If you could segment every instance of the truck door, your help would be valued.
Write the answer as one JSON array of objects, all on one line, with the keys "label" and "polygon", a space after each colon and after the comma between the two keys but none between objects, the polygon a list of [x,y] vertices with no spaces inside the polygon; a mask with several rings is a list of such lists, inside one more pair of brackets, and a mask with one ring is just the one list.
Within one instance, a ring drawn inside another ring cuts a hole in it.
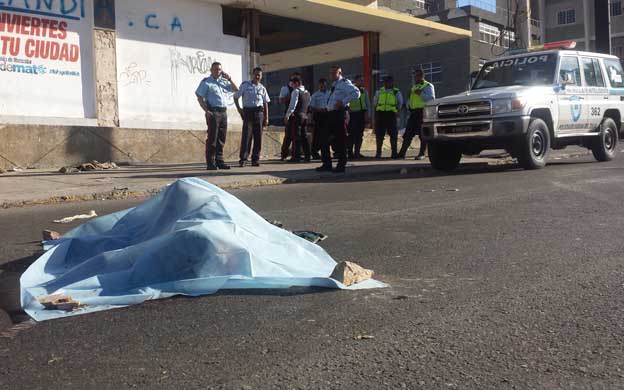
[{"label": "truck door", "polygon": [[578,58],[574,56],[561,56],[558,75],[558,90],[557,97],[559,109],[558,133],[562,135],[583,132],[587,124],[586,120],[588,113],[588,107],[583,104],[585,99],[582,86],[582,78]]},{"label": "truck door", "polygon": [[585,98],[583,101],[586,106],[589,114],[585,119],[588,127],[587,131],[592,132],[598,129],[602,121],[605,110],[609,108],[609,92],[607,88],[599,60],[597,58],[581,57],[581,63],[585,85]]}]

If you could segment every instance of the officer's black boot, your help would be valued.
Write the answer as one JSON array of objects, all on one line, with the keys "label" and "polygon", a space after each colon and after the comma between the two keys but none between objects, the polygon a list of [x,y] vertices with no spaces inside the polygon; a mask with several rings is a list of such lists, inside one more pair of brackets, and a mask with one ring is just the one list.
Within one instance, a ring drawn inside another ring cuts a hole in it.
[{"label": "officer's black boot", "polygon": [[380,159],[382,155],[382,150],[384,138],[377,137],[376,140],[376,152],[375,157],[376,159]]}]

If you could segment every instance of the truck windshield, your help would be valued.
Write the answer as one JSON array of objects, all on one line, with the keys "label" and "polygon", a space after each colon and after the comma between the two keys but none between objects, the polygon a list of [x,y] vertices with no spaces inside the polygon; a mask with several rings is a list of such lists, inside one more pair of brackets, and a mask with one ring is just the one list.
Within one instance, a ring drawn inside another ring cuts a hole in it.
[{"label": "truck windshield", "polygon": [[485,64],[475,80],[472,89],[480,89],[509,86],[525,86],[552,85],[554,81],[557,55],[553,54],[543,54],[537,55],[497,60]]}]

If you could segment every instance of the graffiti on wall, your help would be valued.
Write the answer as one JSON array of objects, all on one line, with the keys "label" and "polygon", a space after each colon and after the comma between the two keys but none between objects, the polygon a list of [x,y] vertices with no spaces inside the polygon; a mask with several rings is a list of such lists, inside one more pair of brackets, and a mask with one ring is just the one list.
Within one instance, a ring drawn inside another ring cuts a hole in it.
[{"label": "graffiti on wall", "polygon": [[183,55],[176,46],[170,49],[170,55],[171,77],[172,94],[176,93],[178,89],[180,77],[185,74],[192,75],[209,75],[211,63],[215,60],[203,51],[199,50],[192,55]]},{"label": "graffiti on wall", "polygon": [[151,83],[148,77],[147,71],[140,69],[137,63],[133,62],[124,67],[124,71],[120,73],[119,80],[122,83],[126,86],[135,85],[150,85]]}]

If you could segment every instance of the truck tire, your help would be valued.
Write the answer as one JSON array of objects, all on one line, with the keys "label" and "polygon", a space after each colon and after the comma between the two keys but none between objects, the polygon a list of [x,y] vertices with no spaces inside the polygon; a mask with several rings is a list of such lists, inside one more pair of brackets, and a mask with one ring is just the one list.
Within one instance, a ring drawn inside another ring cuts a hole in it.
[{"label": "truck tire", "polygon": [[521,166],[525,169],[540,169],[546,166],[546,159],[550,146],[550,135],[548,126],[541,118],[532,118],[529,124],[526,134],[521,136],[516,140],[517,144],[517,157]]},{"label": "truck tire", "polygon": [[603,162],[612,160],[616,155],[616,149],[618,141],[618,132],[616,123],[610,118],[605,118],[601,124],[600,129],[600,135],[592,142],[591,149],[593,154],[597,161]]},{"label": "truck tire", "polygon": [[461,149],[454,144],[441,142],[429,142],[429,159],[432,166],[435,170],[452,171],[457,167],[461,159],[462,155]]}]

